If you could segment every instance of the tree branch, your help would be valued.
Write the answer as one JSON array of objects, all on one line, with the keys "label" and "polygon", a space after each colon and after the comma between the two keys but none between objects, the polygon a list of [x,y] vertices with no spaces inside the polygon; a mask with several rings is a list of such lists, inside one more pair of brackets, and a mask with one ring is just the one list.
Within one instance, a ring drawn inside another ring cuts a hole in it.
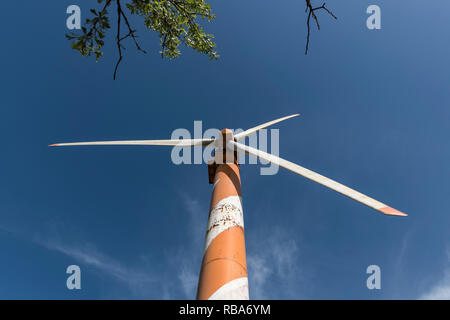
[{"label": "tree branch", "polygon": [[319,31],[320,29],[320,25],[317,16],[315,12],[319,10],[323,10],[325,11],[335,19],[337,20],[337,18],[332,11],[327,8],[325,3],[318,7],[313,7],[311,3],[311,0],[305,0],[306,4],[306,8],[305,11],[308,15],[307,20],[307,38],[306,42],[305,55],[307,54],[309,49],[310,35],[311,28],[310,25],[311,16],[312,16],[315,22],[318,29]]},{"label": "tree branch", "polygon": [[[136,46],[137,50],[138,50],[144,53],[148,53],[146,51],[141,48],[137,40],[137,36],[135,34],[136,30],[133,30],[131,27],[127,17],[124,13],[119,4],[119,10],[123,17],[126,24],[128,28],[129,34],[132,38]],[[117,1],[120,3],[120,0]]]},{"label": "tree branch", "polygon": [[[118,60],[115,67],[114,72],[113,79],[115,80],[116,78],[118,67],[123,58],[122,52],[122,48],[126,49],[125,48],[121,42],[128,37],[132,38],[136,46],[137,50],[147,54],[145,50],[140,47],[136,34],[135,35],[136,30],[132,29],[127,17],[124,12],[121,6],[120,0],[116,0],[117,10],[117,25],[118,23],[116,38],[116,42],[118,50],[119,56]],[[122,37],[121,36],[121,30],[120,28],[122,16],[128,29],[128,34]]]},{"label": "tree branch", "polygon": [[122,50],[120,34],[121,17],[121,13],[120,0],[116,0],[117,4],[117,14],[118,18],[117,27],[116,42],[119,54],[119,58],[116,64],[114,71],[113,79],[115,80],[116,78],[117,70],[119,65],[122,60],[123,56],[122,55]]}]

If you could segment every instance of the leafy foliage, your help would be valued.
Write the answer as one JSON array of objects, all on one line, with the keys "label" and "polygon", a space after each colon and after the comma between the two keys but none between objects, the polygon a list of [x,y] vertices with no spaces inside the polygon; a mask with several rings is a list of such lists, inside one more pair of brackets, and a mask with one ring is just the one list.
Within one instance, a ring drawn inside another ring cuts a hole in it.
[{"label": "leafy foliage", "polygon": [[149,30],[153,30],[159,33],[162,48],[161,53],[164,57],[175,58],[180,55],[179,45],[182,43],[194,49],[198,52],[208,55],[210,59],[217,59],[218,55],[214,50],[216,46],[213,40],[214,36],[210,34],[206,34],[197,21],[198,17],[209,22],[216,16],[211,13],[210,5],[203,0],[165,0],[159,1],[149,0],[145,1],[139,0],[134,0],[126,6],[132,13],[142,15],[145,20],[144,24]]},{"label": "leafy foliage", "polygon": [[[80,52],[83,56],[89,56],[94,53],[97,61],[103,54],[101,50],[104,44],[105,31],[110,28],[108,13],[105,6],[102,10],[98,12],[93,9],[90,10],[94,17],[93,19],[86,19],[85,26],[82,27],[82,35],[78,35],[73,32],[70,34],[66,34],[66,38],[70,40],[76,40],[71,43],[71,48],[76,50]],[[98,0],[98,2],[102,2],[104,0]]]},{"label": "leafy foliage", "polygon": [[[213,41],[214,36],[206,33],[200,24],[201,20],[209,22],[216,17],[211,12],[211,6],[203,0],[127,0],[126,6],[131,14],[139,15],[144,18],[144,24],[148,29],[159,33],[161,49],[161,56],[169,58],[176,58],[181,54],[180,43],[190,47],[198,52],[207,55],[211,60],[220,58],[215,49],[216,45]],[[103,54],[102,49],[104,42],[105,32],[111,28],[108,8],[115,2],[117,9],[117,17],[118,29],[116,37],[121,57],[122,40],[131,36],[139,50],[143,51],[137,42],[135,31],[130,25],[121,5],[126,0],[96,0],[100,4],[104,3],[103,9],[98,11],[91,9],[93,17],[86,20],[80,34],[72,32],[65,35],[69,40],[73,40],[71,47],[84,56],[95,55],[97,61]],[[128,34],[122,36],[120,32],[121,16],[128,29]]]},{"label": "leafy foliage", "polygon": [[[161,48],[160,53],[162,57],[166,57],[171,59],[179,57],[181,53],[180,48],[181,43],[207,56],[212,60],[220,58],[215,50],[214,35],[206,33],[200,23],[210,21],[216,17],[211,12],[211,6],[204,0],[97,0],[98,4],[104,7],[100,10],[90,9],[93,17],[86,20],[80,34],[73,32],[65,36],[72,41],[71,47],[84,56],[94,55],[97,61],[103,54],[102,50],[106,31],[111,28],[110,23],[110,14],[108,10],[115,4],[117,22],[116,41],[119,57],[114,70],[114,80],[116,76],[117,70],[122,58],[123,40],[130,37],[135,43],[137,50],[147,53],[140,46],[137,39],[136,30],[132,28],[127,16],[122,7],[123,3],[131,14],[142,17],[148,30],[154,31],[159,34]],[[336,19],[338,18],[327,8],[325,3],[316,7],[312,4],[313,0],[304,0],[306,5],[307,21],[307,37],[305,54],[308,53],[310,38],[310,22],[312,17],[320,31],[320,25],[316,12],[324,11]],[[121,27],[123,23],[129,32],[122,36]]]}]

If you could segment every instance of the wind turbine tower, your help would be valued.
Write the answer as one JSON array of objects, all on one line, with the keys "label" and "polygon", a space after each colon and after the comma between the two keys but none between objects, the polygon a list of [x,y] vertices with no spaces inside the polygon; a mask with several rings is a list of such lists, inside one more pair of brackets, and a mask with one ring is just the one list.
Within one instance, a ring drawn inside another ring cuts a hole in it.
[{"label": "wind turbine tower", "polygon": [[238,159],[238,151],[263,159],[309,179],[387,215],[398,216],[407,216],[406,214],[328,178],[282,158],[237,142],[266,127],[299,115],[295,114],[268,122],[234,135],[230,129],[222,129],[220,137],[216,139],[146,140],[109,141],[63,143],[53,144],[49,146],[117,145],[151,145],[188,147],[213,145],[215,149],[214,159],[208,164],[209,182],[213,185],[204,250],[199,279],[197,295],[197,299],[240,300],[249,299],[249,294],[246,258],[240,170]]}]

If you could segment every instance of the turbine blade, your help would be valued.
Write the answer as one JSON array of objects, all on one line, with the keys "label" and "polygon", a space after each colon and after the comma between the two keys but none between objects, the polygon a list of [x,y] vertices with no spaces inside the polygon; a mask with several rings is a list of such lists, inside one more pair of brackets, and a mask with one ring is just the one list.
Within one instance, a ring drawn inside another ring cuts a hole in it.
[{"label": "turbine blade", "polygon": [[235,137],[237,141],[241,140],[247,136],[251,135],[251,134],[276,123],[286,120],[293,117],[299,116],[299,114],[294,114],[289,116],[288,116],[277,119],[260,125],[249,129],[243,132],[239,133],[234,136]]},{"label": "turbine blade", "polygon": [[176,140],[138,140],[116,141],[104,141],[86,142],[64,143],[60,143],[49,145],[50,146],[74,146],[97,145],[148,145],[171,146],[207,146],[215,140],[213,139],[184,139]]},{"label": "turbine blade", "polygon": [[386,215],[402,216],[406,216],[408,215],[384,204],[359,192],[337,182],[296,164],[283,159],[276,156],[233,141],[228,141],[231,145],[236,147],[238,151],[242,151],[251,155],[259,157],[311,180],[340,193],[348,197],[366,205]]}]

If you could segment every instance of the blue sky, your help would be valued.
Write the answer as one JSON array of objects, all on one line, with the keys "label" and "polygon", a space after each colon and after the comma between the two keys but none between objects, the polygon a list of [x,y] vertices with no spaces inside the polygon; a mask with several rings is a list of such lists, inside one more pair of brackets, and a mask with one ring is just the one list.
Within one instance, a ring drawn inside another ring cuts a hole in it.
[{"label": "blue sky", "polygon": [[[312,30],[310,55],[304,56],[306,26],[303,1],[211,1],[217,19],[207,29],[215,34],[221,58],[214,63],[184,47],[179,60],[161,60],[157,37],[142,29],[139,19],[133,19],[148,55],[140,54],[129,42],[116,82],[111,77],[117,56],[110,32],[105,55],[98,64],[73,52],[64,36],[67,5],[78,4],[86,14],[92,1],[2,2],[1,10],[8,13],[2,19],[0,138],[3,145],[0,160],[0,298],[87,299],[194,299],[201,258],[211,189],[205,165],[173,165],[170,160],[170,149],[153,147],[97,147],[49,149],[49,143],[92,140],[166,139],[176,127],[193,130],[193,120],[202,120],[204,128],[246,128],[295,112],[302,116],[280,124],[280,156],[345,184],[409,214],[407,218],[388,217],[283,169],[275,176],[259,176],[259,166],[248,165],[241,168],[251,298],[284,299],[382,299],[450,298],[450,216],[447,206],[450,154],[449,144],[450,52],[448,17],[450,2],[430,0],[431,12],[424,10],[423,1],[328,1],[339,21],[320,13],[321,31]],[[382,8],[382,30],[370,31],[365,27],[366,9],[372,3]],[[66,267],[77,263],[82,270],[82,289],[70,291],[66,288]],[[381,290],[366,289],[366,267],[372,264],[381,266]]]}]

